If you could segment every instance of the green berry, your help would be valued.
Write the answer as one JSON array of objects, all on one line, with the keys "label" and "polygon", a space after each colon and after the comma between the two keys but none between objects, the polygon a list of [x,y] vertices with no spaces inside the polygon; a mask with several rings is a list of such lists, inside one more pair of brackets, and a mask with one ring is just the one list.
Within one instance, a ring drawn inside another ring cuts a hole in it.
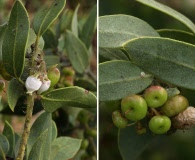
[{"label": "green berry", "polygon": [[170,129],[171,125],[171,120],[166,116],[159,116],[161,115],[152,117],[150,121],[149,122],[149,128],[153,133],[158,134],[163,134],[165,133]]},{"label": "green berry", "polygon": [[147,104],[146,102],[141,96],[137,95],[131,95],[129,96],[128,96],[122,99],[121,104],[121,108],[122,112],[125,116],[128,119],[134,121],[138,121],[142,119],[146,116],[147,112]]},{"label": "green berry", "polygon": [[189,105],[188,101],[184,96],[180,95],[177,95],[173,97],[168,100],[161,108],[161,112],[165,115],[169,117],[175,116],[176,115],[180,113],[186,109]]},{"label": "green berry", "polygon": [[144,97],[149,107],[154,108],[156,108],[162,106],[167,100],[168,96],[167,92],[163,87],[159,86],[151,86],[150,88],[146,89],[145,94],[144,92]]},{"label": "green berry", "polygon": [[60,78],[60,72],[58,68],[57,69],[56,65],[53,66],[49,69],[47,74],[48,78],[51,82],[50,87],[52,87],[57,84]]},{"label": "green berry", "polygon": [[89,145],[89,140],[88,139],[84,139],[83,141],[82,139],[81,148],[82,149],[86,149]]},{"label": "green berry", "polygon": [[114,125],[118,128],[125,128],[127,126],[128,122],[128,120],[122,116],[119,110],[117,110],[113,112],[112,115],[112,120]]}]

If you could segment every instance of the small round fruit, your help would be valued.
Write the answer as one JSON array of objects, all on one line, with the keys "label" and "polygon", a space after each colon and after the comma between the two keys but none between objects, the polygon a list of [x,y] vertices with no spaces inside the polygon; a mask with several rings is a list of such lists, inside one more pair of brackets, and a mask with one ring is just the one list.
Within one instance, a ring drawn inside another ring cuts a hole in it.
[{"label": "small round fruit", "polygon": [[165,133],[170,129],[171,125],[171,120],[166,116],[154,116],[149,122],[149,128],[153,133],[158,134],[163,134]]},{"label": "small round fruit", "polygon": [[163,87],[159,86],[151,86],[150,88],[146,89],[144,96],[145,99],[149,107],[154,108],[156,108],[162,106],[167,100],[168,96],[167,92]]},{"label": "small round fruit", "polygon": [[189,105],[188,101],[184,96],[180,95],[177,95],[173,97],[168,100],[167,101],[161,108],[161,112],[165,115],[169,117],[175,116],[176,115],[180,113],[186,109]]},{"label": "small round fruit", "polygon": [[121,108],[122,112],[125,116],[128,119],[133,121],[137,121],[142,119],[146,116],[147,112],[147,104],[145,100],[141,96],[137,95],[131,95],[129,96],[128,96],[122,99],[121,104]]},{"label": "small round fruit", "polygon": [[83,139],[81,145],[81,149],[86,149],[89,145],[89,140],[87,139]]},{"label": "small round fruit", "polygon": [[125,128],[127,126],[128,122],[128,120],[122,116],[119,110],[117,110],[113,112],[112,115],[112,120],[114,124],[117,128]]},{"label": "small round fruit", "polygon": [[58,68],[57,69],[56,65],[53,66],[49,69],[47,74],[48,78],[51,82],[50,87],[52,87],[57,84],[60,78],[60,72]]}]

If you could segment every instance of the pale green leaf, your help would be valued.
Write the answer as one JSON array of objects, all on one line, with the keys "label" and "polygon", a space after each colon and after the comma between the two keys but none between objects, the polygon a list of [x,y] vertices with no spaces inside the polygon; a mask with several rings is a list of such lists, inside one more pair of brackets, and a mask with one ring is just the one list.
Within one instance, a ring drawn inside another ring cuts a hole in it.
[{"label": "pale green leaf", "polygon": [[187,43],[166,38],[147,37],[139,38],[130,41],[124,44],[124,48],[129,55],[134,63],[155,76],[160,79],[180,87],[191,89],[195,90],[195,85],[194,81],[195,77],[195,46]]},{"label": "pale green leaf", "polygon": [[173,39],[186,42],[188,43],[195,44],[195,35],[191,33],[183,31],[178,30],[166,29],[160,29],[162,30],[157,30],[157,32],[161,35],[159,36]]},{"label": "pale green leaf", "polygon": [[[124,43],[129,40],[137,37],[146,36],[150,36],[159,37],[158,33],[148,24],[142,20],[138,18],[132,16],[126,15],[111,15],[107,16],[103,16],[99,18],[99,46],[101,50],[101,52],[107,52],[108,56],[106,56],[112,58],[117,59],[121,59],[125,60],[128,58],[120,49],[123,43]],[[103,57],[105,53],[101,53],[101,55],[99,55]],[[123,56],[124,58],[120,57]]]},{"label": "pale green leaf", "polygon": [[77,37],[78,37],[78,10],[80,6],[80,4],[78,4],[73,14],[71,25],[71,30],[73,34]]},{"label": "pale green leaf", "polygon": [[33,27],[35,31],[35,32],[39,38],[46,30],[47,30],[52,23],[58,16],[61,12],[65,6],[66,0],[57,0],[53,1],[53,3],[50,8],[46,9],[44,8],[39,11],[35,16],[33,22]]},{"label": "pale green leaf", "polygon": [[130,61],[116,60],[112,60],[114,61],[105,62],[100,64],[99,67],[99,99],[102,101],[116,100],[124,97],[131,94],[136,94],[142,91],[152,83],[153,77],[150,75],[146,73],[141,69],[131,62]]},{"label": "pale green leaf", "polygon": [[23,85],[16,80],[17,79],[13,79],[9,82],[7,92],[8,104],[11,110],[14,111],[14,109],[19,98],[23,95],[24,95],[24,90]]},{"label": "pale green leaf", "polygon": [[6,29],[7,25],[7,22],[6,24],[0,25],[0,63],[2,60],[2,46],[4,33]]},{"label": "pale green leaf", "polygon": [[51,160],[68,160],[74,157],[75,153],[76,154],[80,147],[81,143],[82,140],[68,137],[60,137],[56,139],[55,139],[52,144],[52,148],[51,152],[52,152]]},{"label": "pale green leaf", "polygon": [[7,28],[5,34],[3,42],[2,51],[3,62],[6,69],[9,74],[17,78],[19,78],[23,72],[25,59],[26,47],[30,25],[29,22],[28,15],[21,1],[17,0],[16,0],[11,11],[11,13]]},{"label": "pale green leaf", "polygon": [[2,160],[6,160],[6,156],[0,144],[0,159]]},{"label": "pale green leaf", "polygon": [[118,143],[120,152],[123,159],[124,160],[129,160],[129,159],[133,160],[137,160],[140,155],[146,148],[151,142],[153,140],[154,136],[154,135],[150,134],[152,133],[148,131],[147,133],[140,135],[137,134],[134,126],[130,126],[132,127],[127,127],[124,129],[119,130],[118,137]]},{"label": "pale green leaf", "polygon": [[53,112],[57,109],[61,107],[69,107],[88,108],[95,108],[97,104],[95,95],[87,90],[84,89],[79,87],[73,86],[74,87],[70,87],[62,88],[58,89],[47,92],[45,94],[41,95],[41,101],[44,108],[47,112]]},{"label": "pale green leaf", "polygon": [[65,39],[65,48],[72,65],[75,70],[80,73],[83,73],[86,69],[89,64],[89,57],[88,52],[86,48],[86,47],[81,40],[76,37],[73,33],[67,30],[66,32]]},{"label": "pale green leaf", "polygon": [[46,112],[44,113],[42,113],[36,120],[32,126],[30,134],[27,145],[27,157],[31,151],[32,153],[32,148],[35,144],[35,143],[43,132],[46,130],[48,130],[47,136],[44,138],[46,138],[46,142],[45,143],[42,147],[42,151],[43,155],[41,156],[43,156],[41,160],[48,160],[50,156],[50,145],[52,141],[52,123],[51,114]]},{"label": "pale green leaf", "polygon": [[60,63],[60,57],[55,55],[46,55],[45,57],[45,61],[47,66],[50,66]]},{"label": "pale green leaf", "polygon": [[182,23],[187,27],[194,33],[195,33],[195,26],[192,21],[182,14],[173,9],[158,2],[153,0],[136,0],[136,1],[148,6],[155,9],[160,11],[174,18]]},{"label": "pale green leaf", "polygon": [[52,119],[52,143],[57,137],[57,127],[54,121]]},{"label": "pale green leaf", "polygon": [[97,17],[97,5],[95,5],[92,9],[82,29],[81,33],[80,38],[86,46],[88,48],[90,47],[92,40],[93,36],[94,36],[93,34],[96,27]]},{"label": "pale green leaf", "polygon": [[0,134],[0,145],[2,149],[2,150],[6,156],[7,152],[8,153],[10,147],[8,139],[4,136],[5,135]]},{"label": "pale green leaf", "polygon": [[5,136],[6,136],[7,139],[9,143],[9,147],[10,145],[8,153],[6,155],[13,158],[14,156],[14,152],[15,142],[15,138],[14,131],[11,125],[6,121],[4,127],[2,134]]},{"label": "pale green leaf", "polygon": [[32,148],[29,154],[28,160],[43,160],[42,157],[42,155],[46,156],[48,155],[43,154],[43,149],[44,145],[46,142],[46,138],[48,135],[48,129],[47,129],[42,133],[41,134],[37,139],[32,147]]}]

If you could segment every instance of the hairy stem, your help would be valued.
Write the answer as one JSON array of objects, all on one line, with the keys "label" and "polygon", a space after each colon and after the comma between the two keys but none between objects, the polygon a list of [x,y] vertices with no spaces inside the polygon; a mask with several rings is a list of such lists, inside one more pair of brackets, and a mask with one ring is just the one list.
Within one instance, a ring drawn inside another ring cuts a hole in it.
[{"label": "hairy stem", "polygon": [[32,117],[33,108],[34,104],[34,96],[32,95],[27,95],[27,107],[25,119],[24,130],[22,135],[19,149],[17,157],[17,160],[23,160],[26,147],[28,138],[29,137],[30,129],[31,128],[30,124]]}]

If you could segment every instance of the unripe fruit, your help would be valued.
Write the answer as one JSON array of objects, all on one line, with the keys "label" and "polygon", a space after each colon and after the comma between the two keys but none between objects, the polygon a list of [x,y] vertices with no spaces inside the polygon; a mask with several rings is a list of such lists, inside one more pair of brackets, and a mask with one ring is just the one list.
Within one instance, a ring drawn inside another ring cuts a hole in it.
[{"label": "unripe fruit", "polygon": [[118,128],[125,128],[127,126],[128,122],[128,120],[122,116],[119,110],[117,110],[113,112],[112,115],[112,120],[114,125]]},{"label": "unripe fruit", "polygon": [[166,116],[154,116],[149,122],[149,128],[153,133],[158,134],[163,134],[165,133],[170,129],[171,125],[171,120]]},{"label": "unripe fruit", "polygon": [[77,118],[80,122],[81,124],[85,124],[88,123],[89,119],[89,115],[88,111],[84,110],[81,110],[78,115]]},{"label": "unripe fruit", "polygon": [[2,80],[0,80],[0,93],[5,87],[5,82]]},{"label": "unripe fruit", "polygon": [[142,119],[146,116],[147,112],[147,104],[146,102],[141,96],[137,95],[131,95],[129,96],[128,96],[122,99],[121,104],[121,108],[122,112],[125,116],[128,119],[133,121],[137,121]]},{"label": "unripe fruit", "polygon": [[84,139],[83,141],[82,139],[81,148],[82,149],[86,149],[89,145],[89,140],[88,139]]},{"label": "unripe fruit", "polygon": [[60,72],[58,68],[57,69],[56,65],[53,66],[49,69],[47,74],[48,78],[51,82],[50,87],[52,87],[57,84],[60,78]]},{"label": "unripe fruit", "polygon": [[185,110],[189,105],[188,100],[184,97],[180,95],[177,95],[173,97],[168,100],[161,108],[161,112],[165,115],[169,117],[175,116],[176,115]]},{"label": "unripe fruit", "polygon": [[75,74],[75,72],[72,68],[66,67],[62,69],[62,73],[66,76],[74,76]]},{"label": "unripe fruit", "polygon": [[156,108],[162,106],[167,100],[168,96],[167,92],[163,87],[159,86],[151,86],[150,88],[146,89],[144,96],[145,99],[149,107],[154,108]]},{"label": "unripe fruit", "polygon": [[89,129],[86,131],[87,135],[94,137],[97,137],[97,130],[95,129]]}]

